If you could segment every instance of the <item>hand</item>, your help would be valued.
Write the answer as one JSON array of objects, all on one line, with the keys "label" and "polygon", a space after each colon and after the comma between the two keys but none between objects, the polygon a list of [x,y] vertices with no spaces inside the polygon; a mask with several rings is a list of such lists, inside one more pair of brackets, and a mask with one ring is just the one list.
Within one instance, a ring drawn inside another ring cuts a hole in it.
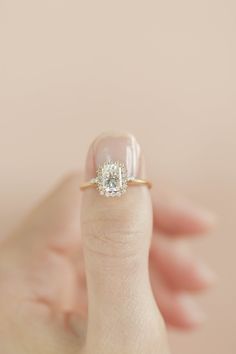
[{"label": "hand", "polygon": [[[120,198],[103,198],[93,189],[86,190],[81,202],[79,188],[81,180],[80,174],[75,173],[67,178],[43,201],[36,207],[14,233],[3,241],[0,250],[0,328],[1,332],[0,352],[6,354],[50,354],[101,354],[169,353],[165,327],[162,318],[170,325],[191,329],[202,321],[202,315],[191,300],[190,292],[206,289],[212,282],[214,277],[208,268],[178,247],[170,239],[184,234],[189,235],[199,234],[208,230],[212,223],[211,216],[178,201],[174,197],[153,193],[153,204],[148,189],[142,186],[130,187],[127,193]],[[86,166],[86,179],[93,177],[96,171],[96,166],[108,158],[127,162],[129,173],[145,178],[145,167],[139,146],[133,137],[127,135],[102,136],[93,143],[89,151]],[[157,231],[170,237],[168,241],[162,236],[157,235]]]}]

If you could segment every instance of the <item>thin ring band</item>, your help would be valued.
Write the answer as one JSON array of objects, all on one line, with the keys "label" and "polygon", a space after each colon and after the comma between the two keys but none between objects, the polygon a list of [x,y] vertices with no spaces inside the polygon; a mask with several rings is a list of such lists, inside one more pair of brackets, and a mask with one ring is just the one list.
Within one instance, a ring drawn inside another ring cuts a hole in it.
[{"label": "thin ring band", "polygon": [[[150,189],[152,187],[152,183],[150,181],[142,179],[135,179],[137,178],[130,180],[126,183],[130,186],[145,185]],[[83,183],[80,187],[81,190],[85,190],[89,188],[96,188],[97,186],[96,182],[90,181],[88,182]]]}]

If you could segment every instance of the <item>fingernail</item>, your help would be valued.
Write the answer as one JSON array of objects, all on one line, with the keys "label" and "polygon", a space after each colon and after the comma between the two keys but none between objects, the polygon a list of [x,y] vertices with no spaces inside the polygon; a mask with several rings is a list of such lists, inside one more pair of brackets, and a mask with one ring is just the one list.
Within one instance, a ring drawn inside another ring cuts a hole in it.
[{"label": "fingernail", "polygon": [[110,161],[119,161],[125,164],[129,177],[134,176],[134,177],[139,175],[140,159],[140,147],[136,140],[132,135],[124,133],[104,133],[96,139],[93,145],[93,150],[95,166],[97,168],[105,162]]},{"label": "fingernail", "polygon": [[179,302],[183,309],[183,311],[185,314],[185,321],[188,322],[189,325],[198,325],[205,321],[206,317],[205,313],[202,311],[192,299],[190,296],[186,295],[180,295],[179,298]]}]

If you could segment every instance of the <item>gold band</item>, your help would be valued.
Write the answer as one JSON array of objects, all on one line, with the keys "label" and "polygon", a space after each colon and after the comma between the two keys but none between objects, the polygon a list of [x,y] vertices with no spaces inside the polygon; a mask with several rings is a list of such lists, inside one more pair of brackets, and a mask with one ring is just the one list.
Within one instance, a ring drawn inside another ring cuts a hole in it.
[{"label": "gold band", "polygon": [[[126,183],[130,186],[146,185],[149,189],[150,188],[152,187],[152,183],[150,181],[141,179],[135,179],[137,178],[130,180]],[[97,186],[96,182],[92,181],[88,181],[90,182],[86,182],[80,186],[81,191],[82,190],[85,190],[89,188],[96,188]]]},{"label": "gold band", "polygon": [[135,177],[135,179],[128,181],[128,185],[134,186],[137,185],[145,185],[150,189],[152,187],[152,183],[150,181],[141,179],[136,179]]}]

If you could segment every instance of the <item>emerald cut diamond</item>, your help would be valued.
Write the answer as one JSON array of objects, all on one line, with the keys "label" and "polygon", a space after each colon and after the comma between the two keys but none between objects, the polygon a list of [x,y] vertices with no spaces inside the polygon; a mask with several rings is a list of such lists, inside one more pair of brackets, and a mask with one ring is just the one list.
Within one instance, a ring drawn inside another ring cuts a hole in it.
[{"label": "emerald cut diamond", "polygon": [[99,167],[97,171],[97,175],[96,179],[97,187],[101,195],[105,195],[107,197],[119,197],[126,192],[128,179],[127,174],[127,170],[124,164],[118,161],[114,162],[109,160]]}]

